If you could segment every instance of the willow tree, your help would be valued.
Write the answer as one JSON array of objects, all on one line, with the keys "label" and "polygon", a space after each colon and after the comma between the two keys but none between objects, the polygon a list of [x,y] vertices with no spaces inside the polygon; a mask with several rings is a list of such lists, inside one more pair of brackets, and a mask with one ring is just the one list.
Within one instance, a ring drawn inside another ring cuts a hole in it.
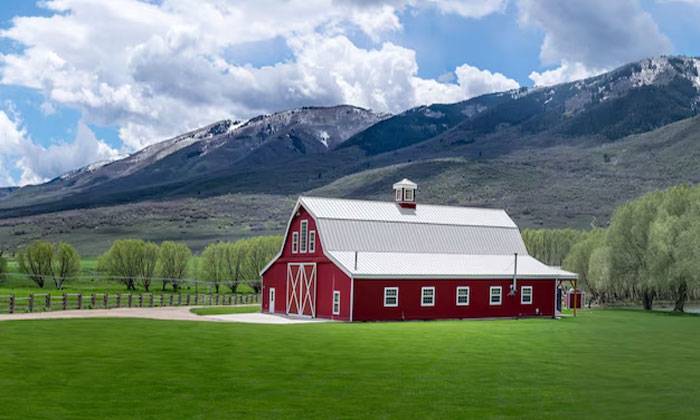
[{"label": "willow tree", "polygon": [[282,242],[282,236],[259,236],[248,240],[249,249],[248,254],[247,263],[245,267],[244,273],[246,280],[250,281],[255,293],[259,293],[261,288],[260,276],[260,272],[280,250]]},{"label": "willow tree", "polygon": [[651,193],[637,200],[623,205],[617,208],[612,217],[607,238],[607,242],[611,249],[610,268],[610,273],[613,285],[627,297],[631,298],[640,297],[645,309],[651,310],[653,301],[661,289],[651,264],[652,258],[650,247],[650,228],[656,217],[660,203],[663,198],[662,193]]},{"label": "willow tree", "polygon": [[[603,288],[608,289],[609,285],[606,279],[600,276],[605,273],[598,270],[592,263],[592,259],[600,260],[603,257],[598,250],[606,246],[606,230],[600,229],[595,229],[582,235],[582,239],[573,246],[563,262],[563,268],[570,271],[577,273],[582,284],[587,291],[591,294],[594,299],[600,300],[603,292]],[[590,271],[593,267],[593,273]],[[610,267],[607,267],[608,272]]]},{"label": "willow tree", "polygon": [[152,278],[154,274],[158,256],[158,246],[154,243],[131,239],[116,240],[110,249],[99,258],[98,268],[112,276],[119,282],[124,284],[128,290],[135,290],[137,283],[142,285],[147,292],[149,290]]},{"label": "willow tree", "polygon": [[158,260],[159,271],[160,275],[163,279],[163,291],[168,283],[172,284],[173,291],[178,291],[184,280],[189,262],[192,256],[191,250],[183,243],[179,243],[171,241],[166,241],[161,244],[159,251]]},{"label": "willow tree", "polygon": [[522,236],[529,254],[548,265],[561,266],[565,258],[573,246],[585,236],[584,232],[572,229],[526,229],[522,232]]},{"label": "willow tree", "polygon": [[674,311],[684,312],[684,306],[689,297],[690,290],[700,283],[700,262],[697,257],[700,250],[700,195],[697,189],[692,189],[684,184],[665,191],[663,200],[656,218],[650,227],[650,234],[651,266],[663,289],[675,299]]}]

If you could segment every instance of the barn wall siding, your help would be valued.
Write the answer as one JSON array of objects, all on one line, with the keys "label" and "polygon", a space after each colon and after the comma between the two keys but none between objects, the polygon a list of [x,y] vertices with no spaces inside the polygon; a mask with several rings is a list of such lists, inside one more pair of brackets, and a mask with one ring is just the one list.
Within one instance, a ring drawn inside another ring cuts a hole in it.
[{"label": "barn wall siding", "polygon": [[[518,280],[518,293],[514,296],[507,296],[512,280],[393,280],[355,279],[354,284],[355,303],[353,318],[357,321],[441,319],[537,316],[535,309],[539,308],[539,316],[550,317],[554,316],[555,280]],[[399,287],[399,307],[383,307],[384,287]],[[421,307],[421,287],[435,287],[435,307]],[[456,306],[456,286],[470,286],[470,302],[468,306]],[[490,286],[502,286],[502,305],[489,305]],[[521,303],[520,286],[533,286],[533,303],[526,305]]]}]

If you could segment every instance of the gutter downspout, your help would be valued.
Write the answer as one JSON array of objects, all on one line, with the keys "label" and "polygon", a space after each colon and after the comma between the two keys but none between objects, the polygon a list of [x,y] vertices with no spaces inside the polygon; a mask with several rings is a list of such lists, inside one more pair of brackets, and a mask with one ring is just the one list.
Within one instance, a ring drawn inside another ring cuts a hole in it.
[{"label": "gutter downspout", "polygon": [[517,292],[517,269],[518,257],[518,253],[514,253],[514,267],[513,280],[510,293],[509,294],[510,296],[514,296]]}]

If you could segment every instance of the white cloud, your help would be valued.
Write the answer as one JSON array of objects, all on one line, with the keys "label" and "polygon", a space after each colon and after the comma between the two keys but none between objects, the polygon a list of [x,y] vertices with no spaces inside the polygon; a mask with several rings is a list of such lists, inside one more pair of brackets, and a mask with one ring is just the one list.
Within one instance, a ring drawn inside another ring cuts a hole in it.
[{"label": "white cloud", "polygon": [[[222,118],[247,118],[258,114],[305,105],[329,105],[345,103],[372,108],[378,111],[398,112],[415,105],[462,100],[474,95],[517,87],[517,83],[500,74],[464,65],[455,69],[457,83],[441,83],[433,79],[420,79],[414,51],[388,42],[380,43],[374,48],[358,48],[345,34],[351,29],[359,29],[377,42],[384,33],[401,30],[399,15],[406,7],[434,7],[444,12],[478,18],[504,9],[504,0],[475,1],[433,0],[429,3],[406,1],[371,1],[293,0],[282,2],[231,2],[219,0],[164,0],[160,5],[130,0],[98,2],[91,0],[55,0],[44,3],[46,7],[59,13],[50,17],[16,17],[11,27],[0,34],[27,46],[23,53],[0,55],[0,83],[32,87],[43,91],[47,103],[81,108],[84,121],[101,125],[117,126],[127,152]],[[283,37],[292,51],[293,59],[259,67],[228,62],[225,53],[228,46]]]},{"label": "white cloud", "polygon": [[[99,160],[112,159],[118,157],[118,152],[110,147],[103,141],[97,139],[92,131],[82,121],[78,123],[77,134],[73,142],[62,142],[45,147],[36,144],[31,140],[17,115],[12,120],[4,111],[0,110],[0,158],[0,181],[0,185],[24,185],[44,182],[56,176]],[[15,180],[9,173],[15,167],[21,172],[19,181]]]},{"label": "white cloud", "polygon": [[579,62],[575,63],[570,63],[566,60],[562,60],[561,65],[557,68],[539,73],[534,71],[529,76],[529,77],[537,87],[554,85],[587,78],[603,73],[605,70],[592,70],[587,68],[584,64]]},{"label": "white cloud", "polygon": [[480,18],[496,12],[502,12],[505,10],[507,1],[503,0],[428,0],[428,3],[431,3],[444,13],[454,13],[465,17],[476,18]]},{"label": "white cloud", "polygon": [[650,14],[643,10],[637,0],[593,0],[581,1],[559,0],[517,0],[520,24],[535,26],[544,30],[545,35],[540,52],[541,62],[545,65],[558,65],[558,68],[540,73],[534,72],[529,76],[537,85],[553,84],[590,76],[613,68],[625,63],[672,52],[672,42],[661,32]]}]

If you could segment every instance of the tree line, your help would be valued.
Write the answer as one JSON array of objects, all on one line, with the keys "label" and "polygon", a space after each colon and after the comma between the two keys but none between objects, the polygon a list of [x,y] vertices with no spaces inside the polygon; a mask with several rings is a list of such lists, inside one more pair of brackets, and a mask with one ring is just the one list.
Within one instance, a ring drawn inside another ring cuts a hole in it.
[{"label": "tree line", "polygon": [[[188,275],[209,283],[218,293],[221,286],[228,286],[234,294],[238,286],[243,282],[254,281],[250,285],[257,294],[260,290],[259,280],[259,273],[281,248],[282,236],[261,236],[230,242],[219,242],[208,245],[198,258],[184,243],[169,241],[158,244],[137,239],[122,239],[114,241],[110,248],[98,258],[97,271],[123,284],[127,290],[135,290],[138,285],[149,292],[154,279],[161,281],[163,291],[169,285],[174,292],[178,291],[187,280]],[[24,274],[42,289],[51,279],[57,289],[61,289],[66,281],[78,275],[81,271],[80,256],[73,246],[64,242],[55,245],[38,239],[17,253],[17,263],[19,272]],[[7,259],[0,254],[0,276],[7,271]]]},{"label": "tree line", "polygon": [[580,282],[593,298],[604,305],[611,301],[641,301],[644,308],[650,310],[656,299],[666,299],[674,301],[674,311],[682,312],[687,301],[700,293],[700,206],[700,186],[679,185],[668,189],[648,194],[615,209],[608,228],[594,228],[590,231],[573,233],[569,230],[547,231],[523,231],[523,238],[530,254],[544,262],[556,265],[559,260],[563,268],[578,273]]}]

